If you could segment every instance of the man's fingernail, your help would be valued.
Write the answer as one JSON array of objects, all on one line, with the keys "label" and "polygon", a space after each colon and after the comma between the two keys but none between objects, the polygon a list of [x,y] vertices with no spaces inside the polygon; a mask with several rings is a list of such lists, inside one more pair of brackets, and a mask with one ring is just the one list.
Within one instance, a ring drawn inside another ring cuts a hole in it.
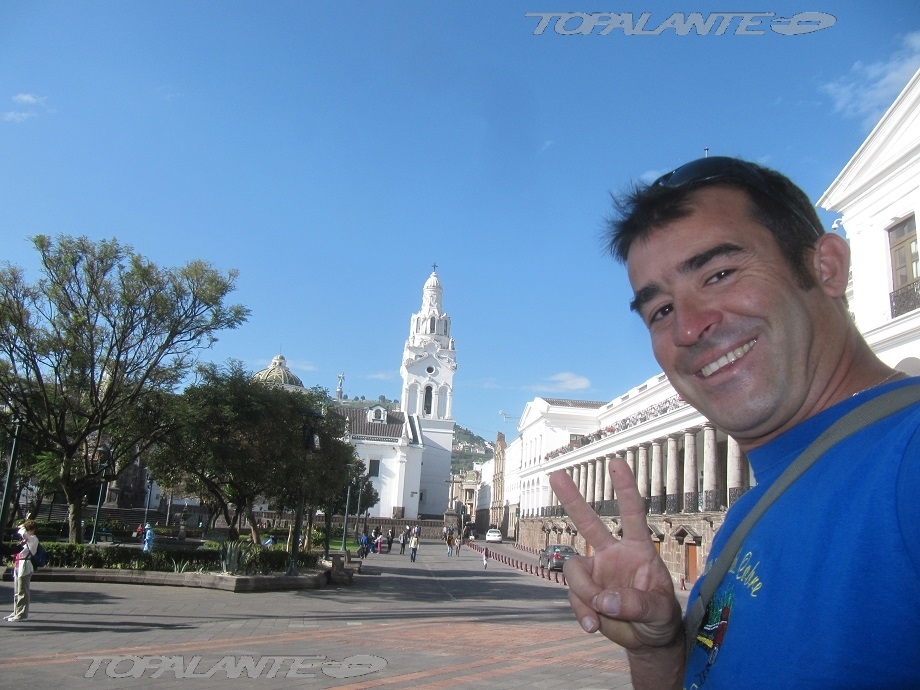
[{"label": "man's fingernail", "polygon": [[594,620],[586,616],[580,621],[581,625],[585,632],[592,633],[596,631],[597,627]]},{"label": "man's fingernail", "polygon": [[615,616],[619,615],[621,602],[620,597],[617,593],[609,592],[598,595],[594,598],[593,606],[596,611],[605,615],[611,616]]}]

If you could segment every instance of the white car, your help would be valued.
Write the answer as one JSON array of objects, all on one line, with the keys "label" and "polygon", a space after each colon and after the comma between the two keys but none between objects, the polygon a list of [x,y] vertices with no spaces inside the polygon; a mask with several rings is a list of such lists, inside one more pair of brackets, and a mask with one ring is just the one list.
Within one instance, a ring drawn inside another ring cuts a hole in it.
[{"label": "white car", "polygon": [[503,538],[501,532],[497,529],[490,529],[486,532],[485,541],[488,543],[502,543]]}]

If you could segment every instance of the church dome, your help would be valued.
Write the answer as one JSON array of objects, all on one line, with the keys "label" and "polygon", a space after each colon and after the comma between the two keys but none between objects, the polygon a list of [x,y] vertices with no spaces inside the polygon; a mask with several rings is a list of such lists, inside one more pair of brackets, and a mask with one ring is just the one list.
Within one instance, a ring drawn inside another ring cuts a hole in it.
[{"label": "church dome", "polygon": [[301,388],[304,387],[301,379],[291,372],[287,366],[285,357],[280,354],[274,357],[270,366],[254,374],[252,380],[264,383]]}]

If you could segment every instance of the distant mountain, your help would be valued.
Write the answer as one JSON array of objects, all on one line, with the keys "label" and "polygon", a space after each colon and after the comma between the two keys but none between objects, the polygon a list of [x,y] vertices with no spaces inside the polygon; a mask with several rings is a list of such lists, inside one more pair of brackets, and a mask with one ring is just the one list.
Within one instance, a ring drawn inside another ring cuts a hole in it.
[{"label": "distant mountain", "polygon": [[456,425],[454,431],[454,446],[451,459],[452,471],[456,473],[461,470],[471,470],[474,464],[486,462],[493,457],[494,444],[475,434],[462,426]]}]

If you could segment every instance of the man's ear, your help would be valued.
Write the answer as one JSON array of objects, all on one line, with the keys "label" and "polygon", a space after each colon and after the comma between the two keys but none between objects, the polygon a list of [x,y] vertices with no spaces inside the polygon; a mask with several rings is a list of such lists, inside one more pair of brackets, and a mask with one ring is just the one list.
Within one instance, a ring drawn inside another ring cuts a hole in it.
[{"label": "man's ear", "polygon": [[848,243],[841,236],[828,232],[817,239],[813,256],[813,268],[821,288],[825,293],[834,298],[843,297],[846,291],[849,277],[850,259],[850,251]]}]

